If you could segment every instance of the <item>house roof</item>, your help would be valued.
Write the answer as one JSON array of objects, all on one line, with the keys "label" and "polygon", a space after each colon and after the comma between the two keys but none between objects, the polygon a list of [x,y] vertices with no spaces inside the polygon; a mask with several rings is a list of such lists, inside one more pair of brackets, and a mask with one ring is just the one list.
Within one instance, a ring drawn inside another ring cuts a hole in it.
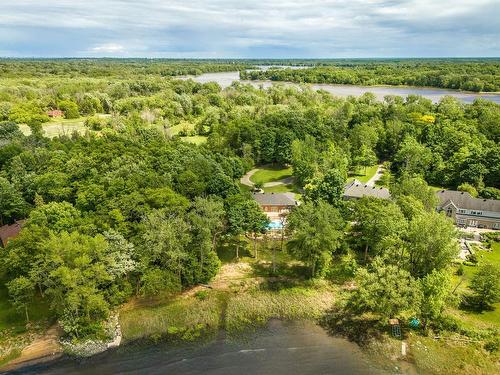
[{"label": "house roof", "polygon": [[253,193],[253,197],[260,205],[281,206],[295,206],[296,202],[294,198],[288,193]]},{"label": "house roof", "polygon": [[5,225],[1,227],[0,228],[0,245],[5,246],[6,246],[8,240],[17,237],[17,236],[21,230],[24,223],[24,221],[18,221],[11,225]]},{"label": "house roof", "polygon": [[365,184],[357,180],[354,180],[349,183],[345,185],[344,192],[344,197],[355,198],[361,198],[367,196],[383,199],[390,199],[391,195],[388,189],[383,187],[374,186]]},{"label": "house roof", "polygon": [[446,206],[450,202],[454,204],[457,208],[477,210],[487,211],[494,212],[500,212],[500,200],[487,199],[477,198],[472,197],[468,192],[455,191],[451,190],[439,190],[436,194],[438,197],[440,202],[439,205],[441,207]]},{"label": "house roof", "polygon": [[64,114],[65,113],[61,110],[55,109],[57,110],[53,110],[47,111],[47,115],[50,116],[54,117],[63,116]]}]

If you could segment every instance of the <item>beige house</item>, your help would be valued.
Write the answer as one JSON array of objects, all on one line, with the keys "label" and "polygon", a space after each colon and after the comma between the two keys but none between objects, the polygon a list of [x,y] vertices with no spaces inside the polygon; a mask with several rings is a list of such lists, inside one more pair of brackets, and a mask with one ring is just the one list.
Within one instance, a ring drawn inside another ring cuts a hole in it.
[{"label": "beige house", "polygon": [[279,218],[281,215],[286,214],[295,206],[299,203],[294,199],[294,193],[253,193],[253,197],[271,220]]},{"label": "beige house", "polygon": [[492,229],[500,229],[500,200],[485,199],[472,197],[468,192],[455,191],[449,190],[441,190],[436,193],[439,199],[438,210],[444,212],[455,221],[456,225],[462,227],[472,227]]}]

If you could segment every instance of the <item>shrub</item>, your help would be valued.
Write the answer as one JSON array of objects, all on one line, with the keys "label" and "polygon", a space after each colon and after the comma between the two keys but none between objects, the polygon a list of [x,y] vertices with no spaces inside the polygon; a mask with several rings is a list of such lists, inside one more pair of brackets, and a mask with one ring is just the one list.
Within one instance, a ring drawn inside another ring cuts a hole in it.
[{"label": "shrub", "polygon": [[466,256],[467,263],[468,262],[469,262],[475,265],[478,263],[478,259],[476,253],[471,253]]}]

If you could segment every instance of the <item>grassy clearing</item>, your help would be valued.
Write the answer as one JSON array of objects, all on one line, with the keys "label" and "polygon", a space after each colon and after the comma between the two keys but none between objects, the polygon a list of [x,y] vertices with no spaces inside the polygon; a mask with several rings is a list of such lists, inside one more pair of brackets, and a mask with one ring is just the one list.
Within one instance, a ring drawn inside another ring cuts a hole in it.
[{"label": "grassy clearing", "polygon": [[414,335],[409,336],[410,355],[420,373],[439,374],[497,374],[500,369],[498,361],[500,359],[497,355],[489,354],[478,344],[455,341],[450,338],[449,340],[436,340],[430,337],[425,337]]},{"label": "grassy clearing", "polygon": [[181,140],[186,142],[191,143],[198,145],[200,145],[206,143],[207,139],[207,137],[205,136],[187,136],[185,137],[181,137]]},{"label": "grassy clearing", "polygon": [[250,178],[250,179],[254,184],[259,183],[263,184],[268,182],[272,182],[287,178],[292,176],[292,167],[285,168],[281,166],[275,165],[270,165],[268,166],[264,166],[259,168]]},{"label": "grassy clearing", "polygon": [[333,293],[329,290],[298,287],[294,287],[277,291],[263,290],[256,290],[248,293],[237,295],[229,300],[226,315],[226,328],[230,336],[234,336],[243,331],[254,329],[260,326],[266,325],[269,320],[273,318],[292,320],[318,319],[327,309],[331,307],[333,300]]},{"label": "grassy clearing", "polygon": [[[472,311],[452,310],[451,314],[457,317],[461,320],[468,326],[472,328],[477,327],[492,326],[500,328],[500,303],[493,304],[494,310],[487,310],[480,312]],[[460,294],[464,294],[469,292],[467,286],[479,268],[476,266],[469,266],[463,265],[464,273],[462,276],[455,276],[453,281],[456,285],[460,284],[456,291]],[[483,250],[478,250],[477,253],[479,260],[479,265],[488,263],[493,264],[500,265],[500,243],[495,241],[492,245],[491,250],[487,251]]]},{"label": "grassy clearing", "polygon": [[375,174],[378,168],[378,164],[366,168],[361,168],[357,171],[350,173],[347,182],[354,180],[352,179],[356,179],[361,182],[364,183],[368,182]]},{"label": "grassy clearing", "polygon": [[192,130],[193,132],[195,124],[186,121],[182,121],[177,125],[170,127],[167,131],[170,136],[174,136],[177,135],[182,132],[186,132],[188,135]]},{"label": "grassy clearing", "polygon": [[141,307],[123,311],[120,314],[120,322],[124,339],[128,340],[132,340],[149,337],[173,336],[182,338],[184,340],[191,340],[196,338],[207,332],[216,332],[219,328],[221,314],[223,309],[224,301],[222,294],[211,291],[200,295],[201,299],[195,296],[180,296],[172,299],[163,305],[148,307]]},{"label": "grassy clearing", "polygon": [[[84,124],[86,118],[84,116],[83,118],[73,119],[54,119],[47,123],[43,124],[44,135],[49,138],[53,138],[62,135],[70,135],[75,131],[80,134],[84,134],[87,129]],[[21,124],[23,125],[19,125],[20,130],[26,135],[31,135],[31,130],[27,125]]]}]

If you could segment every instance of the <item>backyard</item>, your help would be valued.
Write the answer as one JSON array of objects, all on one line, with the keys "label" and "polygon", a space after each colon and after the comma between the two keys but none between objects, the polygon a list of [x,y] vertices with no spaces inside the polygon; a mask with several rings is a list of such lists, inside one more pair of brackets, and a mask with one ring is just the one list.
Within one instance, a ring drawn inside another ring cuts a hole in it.
[{"label": "backyard", "polygon": [[[493,242],[490,250],[476,250],[479,262],[477,266],[467,265],[463,265],[463,276],[455,275],[453,278],[454,285],[457,286],[457,294],[462,295],[468,293],[469,291],[467,287],[477,271],[479,266],[483,264],[493,264],[499,266],[500,264],[500,242]],[[495,327],[500,330],[500,302],[498,302],[493,305],[494,309],[481,311],[452,309],[452,314],[460,318],[463,322],[463,323],[472,328],[480,328]]]}]

